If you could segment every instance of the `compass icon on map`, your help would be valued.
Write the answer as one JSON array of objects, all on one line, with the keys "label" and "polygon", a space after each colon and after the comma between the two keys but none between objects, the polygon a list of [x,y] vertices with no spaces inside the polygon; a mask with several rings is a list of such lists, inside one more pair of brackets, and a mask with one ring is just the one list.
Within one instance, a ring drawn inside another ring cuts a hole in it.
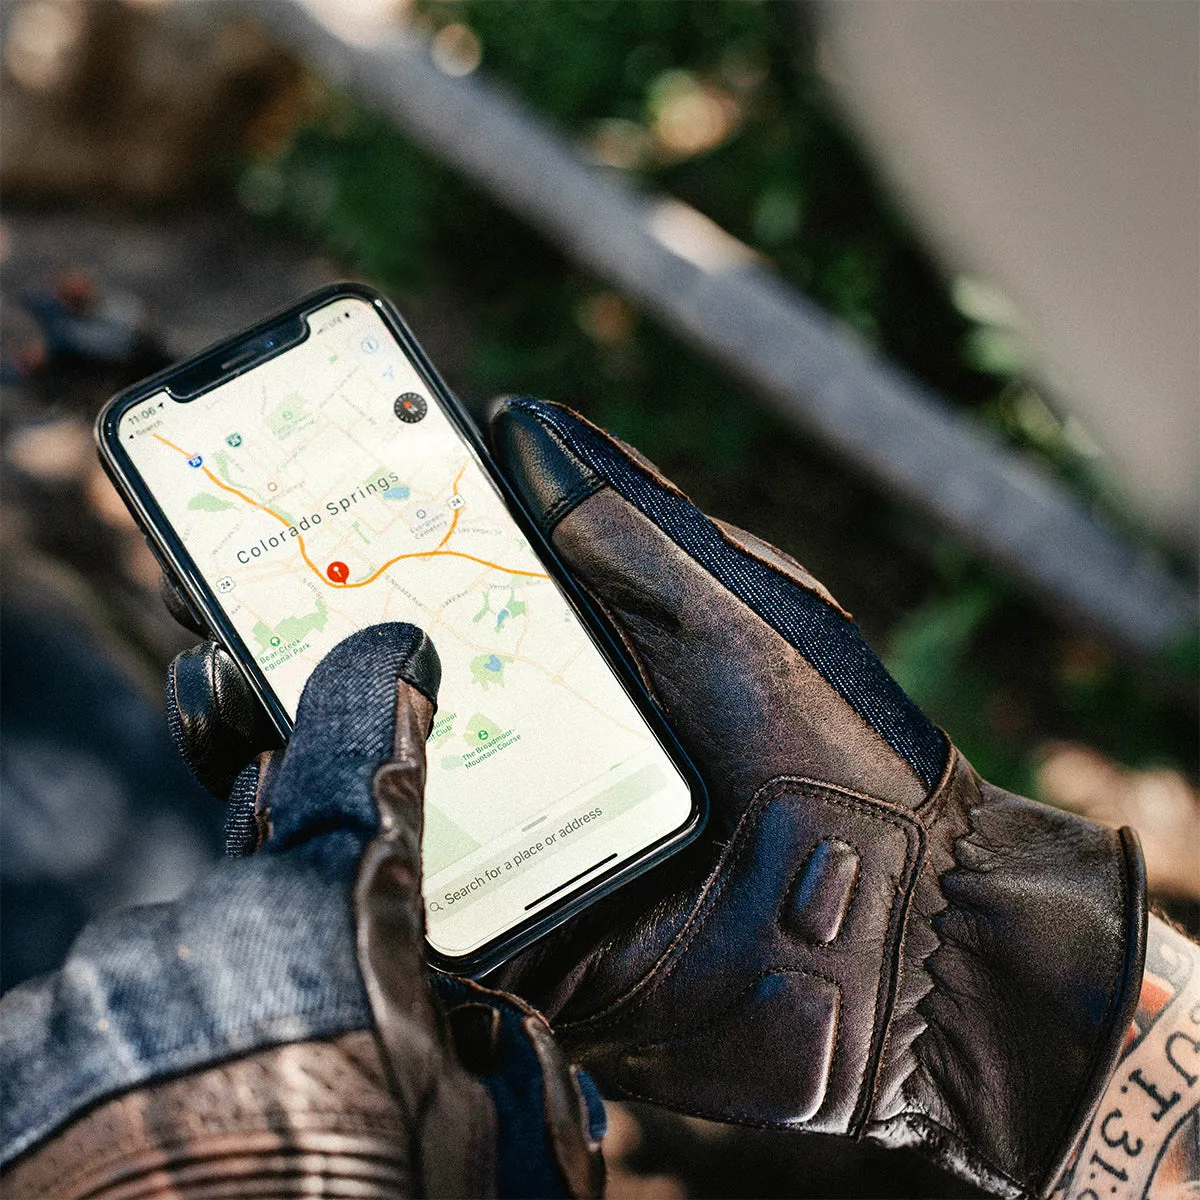
[{"label": "compass icon on map", "polygon": [[409,392],[398,397],[394,404],[394,412],[397,418],[406,423],[416,423],[423,419],[427,412],[427,403],[422,396],[414,392]]}]

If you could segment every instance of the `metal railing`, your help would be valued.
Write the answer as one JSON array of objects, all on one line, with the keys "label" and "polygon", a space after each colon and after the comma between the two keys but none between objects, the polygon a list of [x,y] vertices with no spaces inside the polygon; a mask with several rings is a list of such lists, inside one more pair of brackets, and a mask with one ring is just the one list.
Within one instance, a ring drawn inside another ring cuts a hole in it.
[{"label": "metal railing", "polygon": [[615,175],[585,163],[567,142],[492,85],[473,75],[452,78],[433,65],[424,39],[410,31],[371,22],[366,8],[314,0],[253,1],[232,6],[263,23],[274,38],[367,105],[388,115],[409,135],[561,247],[572,259],[629,296],[705,354],[754,387],[780,414],[840,452],[886,491],[913,505],[1063,613],[1133,650],[1152,652],[1197,626],[1196,593],[1152,558],[1097,522],[1051,475],[892,364],[873,355],[839,329],[828,315],[769,270],[750,250],[696,211],[676,201],[640,193]]}]

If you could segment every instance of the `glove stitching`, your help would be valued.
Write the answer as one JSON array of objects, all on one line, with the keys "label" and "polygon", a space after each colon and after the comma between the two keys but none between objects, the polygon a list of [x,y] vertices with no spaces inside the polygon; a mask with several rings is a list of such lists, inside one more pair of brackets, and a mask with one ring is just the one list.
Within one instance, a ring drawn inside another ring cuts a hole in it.
[{"label": "glove stitching", "polygon": [[[744,828],[754,826],[760,819],[765,806],[756,794],[740,819],[731,839],[711,871],[684,924],[653,965],[633,986],[606,1007],[588,1017],[557,1025],[558,1031],[575,1031],[593,1026],[601,1026],[643,990],[651,990],[631,1005],[629,1011],[635,1012],[646,1004],[656,988],[666,980],[678,964],[686,947],[698,934],[704,919],[699,917],[700,911],[711,908],[728,882],[728,874],[723,872],[725,867],[735,865],[748,849],[748,841],[742,841],[732,858],[726,859],[732,848],[738,843]],[[658,974],[659,968],[670,959],[674,959],[664,973]]]},{"label": "glove stitching", "polygon": [[[930,869],[930,865],[925,858],[922,846],[922,853],[905,894],[903,905],[904,916],[897,940],[891,985],[889,1009],[880,1044],[870,1094],[859,1119],[864,1128],[877,1101],[884,1073],[884,1065],[891,1047],[891,1041],[894,1025],[895,1008],[904,975],[904,947],[912,906],[922,873]],[[906,1084],[919,1064],[914,1053],[913,1064],[900,1082],[901,1093],[908,1099]],[[922,960],[916,971],[921,972],[928,957],[935,951],[931,950]],[[937,944],[934,950],[942,943],[934,928],[934,934]],[[910,1051],[919,1034],[913,1037],[908,1047]],[[936,886],[937,881],[936,872],[932,872]],[[915,1004],[913,1012],[919,1016]]]},{"label": "glove stitching", "polygon": [[[751,848],[750,834],[771,802],[782,792],[799,786],[800,794],[897,827],[905,836],[909,849],[905,857],[919,862],[924,853],[924,831],[910,815],[872,809],[887,803],[871,797],[799,777],[785,777],[770,780],[758,789],[734,832],[730,847],[739,844],[736,853],[728,859],[729,847],[712,872],[704,891],[682,928],[654,965],[634,986],[606,1008],[587,1018],[558,1026],[559,1031],[602,1030],[605,1025],[641,1010],[679,965],[689,944],[698,936],[727,881],[731,870]],[[868,1062],[882,1063],[879,1024],[881,992],[886,991],[889,1003],[888,1023],[891,1017],[890,1006],[898,989],[901,937],[893,950],[892,945],[897,938],[897,925],[903,930],[900,914],[906,916],[918,871],[909,866],[912,876],[901,905],[893,902],[882,957],[885,964],[891,958],[892,966],[887,982],[876,988],[872,1019],[872,1037],[868,1047]],[[870,1081],[864,1081],[851,1125],[860,1124],[859,1110],[868,1091],[872,1100],[879,1076],[878,1065]],[[916,854],[912,847],[912,832],[916,832]],[[812,795],[810,789],[820,789],[820,795]],[[833,793],[846,791],[844,799]],[[720,877],[712,887],[714,875]]]},{"label": "glove stitching", "polygon": [[[588,1018],[559,1028],[572,1031],[610,1019],[641,989],[648,988],[647,994],[628,1007],[627,1015],[641,1009],[667,980],[679,964],[688,946],[699,934],[711,910],[728,881],[730,872],[751,848],[749,833],[760,820],[770,801],[777,799],[780,793],[799,784],[801,793],[807,795],[804,785],[829,791],[828,785],[798,777],[778,777],[761,786],[734,832],[731,846],[741,841],[737,851],[727,863],[723,855],[712,874],[723,874],[710,894],[707,890],[672,943],[663,952],[655,966],[631,989],[605,1009]],[[855,799],[868,805],[885,803],[859,793],[848,793],[848,798],[843,800],[834,795],[818,795],[809,797],[859,813]],[[862,811],[867,817],[893,825],[908,835],[911,818],[887,813],[872,812],[869,807]],[[896,932],[894,917],[890,922],[884,948],[884,959]],[[919,834],[918,853],[923,849],[923,830],[912,821]],[[873,1028],[878,1014],[879,991],[877,987],[873,1017]],[[662,971],[658,970],[669,958],[673,959]],[[873,1034],[872,1045],[878,1035]]]},{"label": "glove stitching", "polygon": [[964,766],[968,766],[961,754],[942,728],[937,726],[938,731],[944,739],[948,748],[946,760],[940,779],[924,801],[913,810],[913,815],[921,821],[927,829],[932,829],[944,810],[950,790],[950,786],[956,774],[960,763]]},{"label": "glove stitching", "polygon": [[[988,805],[983,782],[953,745],[945,779],[918,811],[931,829],[944,814],[951,790],[951,779],[960,767],[966,773],[970,799],[963,805],[968,831],[953,839],[951,850],[954,860],[944,873],[975,872],[958,860],[957,844],[976,832],[975,814]],[[905,1115],[920,1114],[930,1124],[950,1137],[965,1155],[1014,1185],[1023,1194],[1029,1194],[1029,1185],[1020,1183],[963,1139],[963,1135],[940,1122],[913,1096],[907,1082],[917,1070],[925,1071],[914,1050],[914,1064],[900,1090],[906,1104]],[[1048,1142],[1050,1148],[1028,1173],[1035,1179],[1051,1182],[1047,1177],[1063,1156],[1056,1148],[1062,1144],[1075,1119],[1082,1099],[1091,1085],[1093,1072],[1086,1073],[1077,1085]],[[1117,988],[1109,996],[1094,1044],[1103,1046],[1111,1037],[1114,1011],[1128,988]],[[1119,910],[1125,911],[1129,895],[1128,860],[1126,856],[1117,883]],[[1129,944],[1127,939],[1122,976],[1128,978]],[[946,899],[940,885],[940,874],[928,864],[939,892]],[[952,908],[952,904],[947,900],[940,912]],[[936,946],[925,959],[936,952]]]},{"label": "glove stitching", "polygon": [[[1083,1096],[1092,1085],[1095,1067],[1086,1073],[1075,1088],[1070,1106],[1066,1109],[1055,1130],[1050,1149],[1034,1174],[1040,1182],[1054,1165],[1064,1156],[1064,1151],[1054,1149],[1061,1146],[1065,1138],[1067,1129],[1076,1117]],[[1103,1046],[1110,1041],[1114,1010],[1129,991],[1129,941],[1127,936],[1125,942],[1121,975],[1126,982],[1126,986],[1113,989],[1106,1004],[1101,1029],[1094,1041],[1094,1046]],[[1122,857],[1122,868],[1118,874],[1118,893],[1119,909],[1123,915],[1127,910],[1129,860],[1126,852]]]},{"label": "glove stitching", "polygon": [[541,522],[544,534],[549,537],[555,527],[572,509],[606,485],[598,476],[592,474],[572,487],[542,514]]},{"label": "glove stitching", "polygon": [[767,786],[777,795],[789,786],[800,784],[801,795],[895,826],[905,835],[906,850],[902,867],[900,897],[889,905],[888,927],[881,952],[881,977],[875,991],[872,1019],[872,1033],[867,1050],[867,1077],[863,1082],[850,1124],[850,1131],[855,1134],[865,1124],[878,1093],[903,971],[903,948],[912,901],[925,857],[926,835],[924,828],[911,815],[885,811],[872,811],[872,806],[886,803],[866,796],[858,796],[861,808],[849,799],[842,799],[835,795],[812,794],[814,787],[826,792],[826,785],[784,777]]},{"label": "glove stitching", "polygon": [[[619,1094],[612,1097],[614,1099],[640,1100],[657,1106],[666,1108],[681,1115],[695,1117],[705,1120],[714,1120],[710,1112],[699,1108],[665,1102],[660,1098],[618,1084]],[[731,1117],[721,1116],[720,1120],[743,1127],[770,1130],[788,1129],[803,1130],[807,1122],[799,1121],[754,1119],[744,1114],[739,1114]]]},{"label": "glove stitching", "polygon": [[[778,563],[773,562],[727,532],[720,520],[712,519],[712,523],[720,535],[732,548],[745,555],[756,560],[769,569],[779,574],[784,574],[794,583],[837,612],[848,621],[853,621],[853,615],[833,598],[805,581],[802,577],[784,572]],[[809,573],[796,559],[785,551],[776,548],[781,557],[795,566],[799,572]]]},{"label": "glove stitching", "polygon": [[838,1037],[834,1041],[840,1040],[840,998],[844,989],[836,979],[818,972],[788,967],[771,967],[761,971],[717,1014],[675,1036],[636,1043],[629,1047],[629,1051],[649,1050],[662,1047],[669,1047],[683,1040],[688,1039],[718,1024],[737,1007],[738,1003],[768,977],[779,975],[800,975],[821,980],[832,985],[839,993]]},{"label": "glove stitching", "polygon": [[[780,968],[764,969],[735,996],[733,1000],[718,1014],[689,1030],[674,1037],[637,1043],[625,1050],[624,1054],[653,1051],[657,1049],[668,1049],[686,1039],[694,1038],[719,1025],[721,1021],[737,1008],[739,1003],[765,979],[774,976],[802,976],[826,982],[834,988],[838,997],[832,1052],[829,1059],[830,1069],[837,1059],[842,1036],[842,999],[844,990],[837,980],[821,973],[797,968]],[[773,1127],[768,1124],[756,1122],[744,1111],[734,1110],[731,1118],[741,1124]],[[678,1111],[685,1112],[663,1098],[641,1097]],[[824,1104],[829,1089],[827,1076],[821,1100],[809,1121],[813,1119]],[[705,1113],[697,1111],[689,1115],[705,1116]],[[723,1113],[719,1119],[728,1120],[728,1116]],[[798,1122],[785,1122],[792,1126]]]}]

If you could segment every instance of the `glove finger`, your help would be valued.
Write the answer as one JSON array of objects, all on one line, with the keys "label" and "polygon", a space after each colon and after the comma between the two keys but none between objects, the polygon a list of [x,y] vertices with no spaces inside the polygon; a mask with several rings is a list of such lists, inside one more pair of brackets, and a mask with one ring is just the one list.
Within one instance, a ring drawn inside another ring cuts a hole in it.
[{"label": "glove finger", "polygon": [[424,959],[424,912],[421,888],[421,845],[425,775],[425,741],[432,727],[441,666],[431,640],[411,624],[384,624],[360,631],[338,644],[320,663],[307,682],[298,707],[296,726],[279,769],[265,787],[272,828],[263,853],[290,851],[311,843],[326,859],[349,853],[359,858],[353,896],[358,962],[396,1099],[414,1121],[425,1103],[446,1059],[440,1027],[430,995]]},{"label": "glove finger", "polygon": [[260,701],[233,659],[216,642],[208,641],[178,654],[168,667],[166,686],[166,710],[170,734],[186,763],[200,784],[218,800],[226,801],[239,774],[264,751],[279,747],[280,739]]},{"label": "glove finger", "polygon": [[180,625],[204,638],[211,638],[212,632],[194,607],[191,601],[170,572],[162,570],[159,579],[159,593],[169,613]]},{"label": "glove finger", "polygon": [[638,660],[647,683],[686,747],[709,778],[719,808],[722,790],[744,798],[778,774],[804,774],[915,806],[938,783],[947,751],[942,734],[906,696],[866,644],[851,618],[804,568],[776,549],[708,518],[640,455],[561,406],[534,400],[504,400],[492,419],[492,440],[501,464],[576,577],[598,602]]},{"label": "glove finger", "polygon": [[[374,840],[388,842],[388,879],[366,907],[373,920],[386,911],[390,929],[386,955],[397,978],[411,972],[424,981],[420,854],[425,770],[424,743],[432,724],[441,665],[430,638],[411,624],[389,623],[358,631],[334,647],[311,674],[300,700],[295,728],[281,763],[264,788],[272,830],[263,852],[280,852],[334,831],[356,856]],[[367,855],[359,872],[359,891],[367,874]]]},{"label": "glove finger", "polygon": [[260,801],[262,786],[271,769],[271,763],[278,755],[264,754],[260,759],[247,764],[235,779],[228,797],[224,829],[224,853],[226,857],[240,857],[254,853],[259,849],[266,835],[269,815]]}]

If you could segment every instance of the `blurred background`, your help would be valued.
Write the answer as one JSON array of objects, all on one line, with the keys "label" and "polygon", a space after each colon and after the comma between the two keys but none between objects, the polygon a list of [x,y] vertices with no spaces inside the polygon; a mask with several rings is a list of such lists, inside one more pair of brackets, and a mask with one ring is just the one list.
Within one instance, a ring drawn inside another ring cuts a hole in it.
[{"label": "blurred background", "polygon": [[[96,463],[89,425],[111,392],[336,278],[362,277],[393,297],[440,369],[478,417],[493,394],[522,391],[564,401],[639,447],[706,510],[778,543],[829,585],[909,692],[995,783],[1142,833],[1155,901],[1194,934],[1200,931],[1196,588],[1200,323],[1198,6],[1190,0],[1095,5],[617,0],[311,0],[306,4],[3,0],[0,126],[0,349],[3,361],[0,658],[0,984],[53,968],[86,918],[115,905],[173,897],[219,852],[221,814],[175,758],[160,710],[164,665],[195,638],[172,624],[157,596],[157,564]],[[962,1195],[965,1189],[910,1158],[820,1139],[721,1128],[639,1106],[612,1106],[612,1196]],[[500,162],[490,120],[510,138]]]}]

